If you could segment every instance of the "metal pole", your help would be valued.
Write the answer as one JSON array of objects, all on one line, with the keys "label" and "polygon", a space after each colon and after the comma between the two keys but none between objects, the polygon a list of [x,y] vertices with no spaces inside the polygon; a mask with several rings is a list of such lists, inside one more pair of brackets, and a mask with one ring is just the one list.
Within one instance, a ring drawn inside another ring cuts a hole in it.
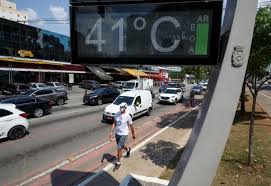
[{"label": "metal pole", "polygon": [[[206,186],[211,185],[221,158],[233,121],[243,82],[247,65],[255,20],[255,17],[257,9],[257,0],[228,0],[222,29],[223,37],[227,39],[222,42],[221,58],[224,61],[218,66],[213,68],[209,82],[208,92],[203,102],[192,131],[190,138],[188,142],[173,176],[169,184],[171,186],[179,185],[180,186]],[[242,58],[242,65],[238,68],[233,62],[233,51],[238,48],[244,51],[238,50],[240,55]],[[228,41],[227,38],[227,34],[230,34]],[[229,20],[233,17],[233,21]],[[225,55],[223,54],[225,50]]]}]

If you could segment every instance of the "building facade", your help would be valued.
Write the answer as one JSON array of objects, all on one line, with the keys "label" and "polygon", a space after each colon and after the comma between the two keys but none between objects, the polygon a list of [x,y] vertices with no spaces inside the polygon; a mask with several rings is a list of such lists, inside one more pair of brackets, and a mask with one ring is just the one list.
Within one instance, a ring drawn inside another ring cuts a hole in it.
[{"label": "building facade", "polygon": [[10,1],[6,0],[0,0],[0,18],[2,18],[17,22],[22,22],[20,23],[28,24],[28,15],[25,13],[16,9],[16,4]]},{"label": "building facade", "polygon": [[15,83],[43,82],[50,81],[58,81],[68,83],[68,78],[69,74],[73,74],[80,79],[84,78],[85,70],[83,65],[74,65],[70,64],[70,41],[69,37],[45,30],[12,21],[6,19],[0,18],[0,84]]},{"label": "building facade", "polygon": [[0,19],[0,56],[7,56],[46,60],[65,62],[70,62],[70,41],[69,37],[59,34],[45,30],[30,26],[11,21],[1,18]]}]

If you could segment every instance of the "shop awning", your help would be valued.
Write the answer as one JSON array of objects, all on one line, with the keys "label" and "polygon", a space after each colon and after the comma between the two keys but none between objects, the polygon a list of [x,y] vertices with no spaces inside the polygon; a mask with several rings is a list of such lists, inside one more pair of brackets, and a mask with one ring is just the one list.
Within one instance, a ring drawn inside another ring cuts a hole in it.
[{"label": "shop awning", "polygon": [[154,74],[153,73],[152,78],[156,80],[160,80],[160,81],[164,79],[166,79],[160,74]]},{"label": "shop awning", "polygon": [[59,73],[69,73],[80,74],[84,74],[87,72],[83,71],[79,71],[65,70],[57,70],[43,69],[39,69],[23,68],[10,68],[0,67],[0,70],[7,71],[15,71],[30,72],[44,72]]},{"label": "shop awning", "polygon": [[60,63],[56,63],[47,61],[37,60],[26,60],[15,58],[9,57],[5,57],[7,58],[0,58],[0,61],[8,62],[21,63],[29,63],[34,64],[49,65],[64,66],[64,64]]},{"label": "shop awning", "polygon": [[106,74],[106,72],[100,68],[98,67],[94,67],[86,65],[86,68],[91,72],[102,80],[105,80],[110,81],[114,79],[110,76],[111,75]]},{"label": "shop awning", "polygon": [[134,69],[126,68],[122,68],[122,70],[126,71],[128,73],[133,76],[138,77],[147,77],[150,76],[142,71]]}]

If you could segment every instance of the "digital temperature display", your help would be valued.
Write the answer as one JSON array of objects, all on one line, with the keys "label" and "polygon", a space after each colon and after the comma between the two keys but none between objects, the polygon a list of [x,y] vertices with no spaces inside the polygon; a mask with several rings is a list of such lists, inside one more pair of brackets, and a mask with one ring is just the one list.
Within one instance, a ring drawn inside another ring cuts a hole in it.
[{"label": "digital temperature display", "polygon": [[[135,63],[161,64],[162,63],[168,64],[177,63],[176,59],[184,59],[183,64],[189,64],[197,58],[199,64],[209,61],[207,65],[214,64],[214,58],[217,54],[219,46],[218,42],[220,26],[220,18],[215,18],[215,10],[208,6],[204,7],[196,6],[187,7],[187,4],[179,3],[174,3],[152,4],[147,3],[145,4],[128,4],[106,5],[90,5],[74,7],[71,8],[73,17],[72,22],[72,36],[73,57],[79,63],[89,62],[94,63],[113,63],[117,61],[120,63],[129,63],[129,60]],[[214,29],[214,27],[219,24],[219,28]],[[180,66],[183,61],[179,61]]]}]

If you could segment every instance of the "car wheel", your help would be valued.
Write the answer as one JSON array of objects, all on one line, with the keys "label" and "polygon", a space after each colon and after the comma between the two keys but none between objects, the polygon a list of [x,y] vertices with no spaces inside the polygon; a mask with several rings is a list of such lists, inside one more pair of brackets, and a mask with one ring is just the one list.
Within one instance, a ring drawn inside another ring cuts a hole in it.
[{"label": "car wheel", "polygon": [[146,115],[146,116],[150,116],[152,111],[152,107],[150,107],[147,112]]},{"label": "car wheel", "polygon": [[10,130],[8,133],[8,137],[10,140],[14,140],[19,139],[25,136],[26,132],[26,129],[22,126],[16,126],[11,129]]},{"label": "car wheel", "polygon": [[43,109],[39,108],[38,108],[34,110],[33,115],[34,117],[38,118],[43,116],[44,114],[44,113]]},{"label": "car wheel", "polygon": [[102,99],[98,99],[97,103],[98,105],[102,105],[103,103]]},{"label": "car wheel", "polygon": [[56,102],[56,104],[60,106],[63,105],[64,105],[65,101],[63,98],[58,98]]},{"label": "car wheel", "polygon": [[178,101],[177,100],[176,98],[174,104],[175,105],[176,105]]}]

